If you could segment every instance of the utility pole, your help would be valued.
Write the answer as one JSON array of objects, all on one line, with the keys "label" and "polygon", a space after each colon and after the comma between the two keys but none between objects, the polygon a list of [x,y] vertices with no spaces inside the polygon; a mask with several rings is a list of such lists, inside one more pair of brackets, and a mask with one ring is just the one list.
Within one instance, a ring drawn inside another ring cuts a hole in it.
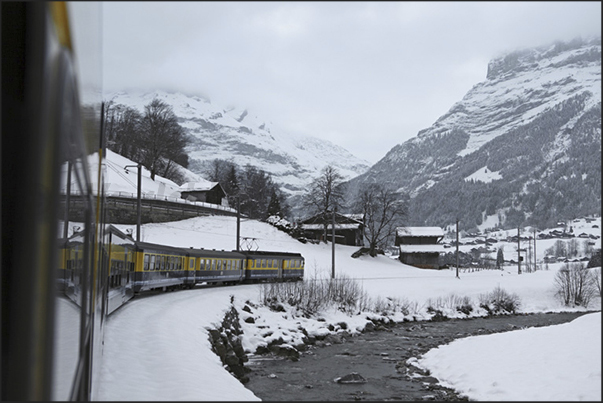
[{"label": "utility pole", "polygon": [[138,163],[137,165],[125,165],[126,173],[128,167],[138,167],[137,188],[137,230],[136,241],[141,242],[140,236],[141,224],[141,200],[142,180],[141,182],[142,174],[142,164]]},{"label": "utility pole", "polygon": [[517,248],[518,254],[518,274],[521,274],[521,260],[520,241],[520,229],[518,226],[518,241],[517,239],[518,244]]},{"label": "utility pole", "polygon": [[532,243],[531,238],[528,234],[528,254],[527,271],[528,273],[532,272],[532,261],[531,263],[532,255]]},{"label": "utility pole", "polygon": [[331,276],[333,280],[335,277],[335,213],[336,209],[334,206],[332,213],[332,274]]},{"label": "utility pole", "polygon": [[71,176],[72,164],[71,159],[68,163],[68,169],[66,186],[65,209],[64,222],[63,235],[64,239],[68,237],[69,212],[70,203],[71,183]]},{"label": "utility pole", "polygon": [[534,271],[538,270],[537,269],[537,265],[536,250],[536,229],[533,229],[534,239]]},{"label": "utility pole", "polygon": [[457,218],[456,223],[456,277],[459,278],[459,221]]},{"label": "utility pole", "polygon": [[236,251],[239,252],[240,248],[240,195],[237,195],[237,217],[236,236]]}]

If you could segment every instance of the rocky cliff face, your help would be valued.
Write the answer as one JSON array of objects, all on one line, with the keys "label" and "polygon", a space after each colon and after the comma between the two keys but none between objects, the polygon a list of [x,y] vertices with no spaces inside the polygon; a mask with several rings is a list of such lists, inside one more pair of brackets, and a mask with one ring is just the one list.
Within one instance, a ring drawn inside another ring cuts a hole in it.
[{"label": "rocky cliff face", "polygon": [[411,197],[409,224],[446,226],[453,225],[458,218],[462,229],[471,229],[485,224],[507,228],[523,225],[549,226],[559,219],[569,219],[589,214],[601,214],[601,44],[599,39],[579,40],[515,52],[490,61],[486,80],[476,85],[444,115],[430,127],[418,133],[416,137],[396,146],[365,173],[347,182],[349,200],[367,183],[382,182]]}]

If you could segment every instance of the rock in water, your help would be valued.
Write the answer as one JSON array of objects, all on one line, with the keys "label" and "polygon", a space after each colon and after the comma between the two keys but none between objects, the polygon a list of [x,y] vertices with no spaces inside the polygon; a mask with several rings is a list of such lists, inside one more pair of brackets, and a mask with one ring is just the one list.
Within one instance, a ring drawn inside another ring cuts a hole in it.
[{"label": "rock in water", "polygon": [[342,377],[335,378],[334,381],[335,382],[342,384],[358,384],[367,383],[366,379],[359,374],[355,372],[353,372],[349,374]]}]

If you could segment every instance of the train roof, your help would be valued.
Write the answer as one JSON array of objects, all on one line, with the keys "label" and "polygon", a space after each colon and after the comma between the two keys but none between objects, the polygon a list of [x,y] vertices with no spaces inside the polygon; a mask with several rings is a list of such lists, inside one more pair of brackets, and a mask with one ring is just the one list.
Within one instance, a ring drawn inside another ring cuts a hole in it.
[{"label": "train roof", "polygon": [[144,242],[136,242],[136,246],[138,250],[144,250],[167,251],[180,254],[187,254],[187,249],[182,247],[178,247],[166,245]]},{"label": "train roof", "polygon": [[242,253],[248,256],[279,256],[300,257],[304,257],[300,254],[302,253],[295,252],[291,252],[269,251],[261,251],[257,250],[259,251],[243,251],[239,252]]},{"label": "train roof", "polygon": [[210,249],[196,248],[190,248],[186,250],[191,256],[198,257],[220,257],[227,256],[231,258],[235,257],[243,259],[245,257],[243,254],[236,251],[230,251]]}]

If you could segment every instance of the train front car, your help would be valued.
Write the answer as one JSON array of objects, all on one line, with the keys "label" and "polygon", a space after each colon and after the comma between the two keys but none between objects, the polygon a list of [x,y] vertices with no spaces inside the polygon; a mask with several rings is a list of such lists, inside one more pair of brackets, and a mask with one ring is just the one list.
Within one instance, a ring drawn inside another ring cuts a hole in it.
[{"label": "train front car", "polygon": [[305,260],[300,253],[282,253],[281,255],[283,259],[283,279],[291,281],[299,281],[303,280],[304,272]]},{"label": "train front car", "polygon": [[133,291],[136,293],[144,291],[155,290],[159,289],[165,291],[185,288],[194,282],[194,272],[189,270],[188,259],[188,251],[182,248],[143,242],[136,242],[136,260],[133,285]]},{"label": "train front car", "polygon": [[244,267],[244,260],[245,256],[242,253],[219,250],[199,249],[191,248],[188,251],[191,267],[194,267],[195,273],[195,284],[211,284],[232,285],[240,283],[243,279]]},{"label": "train front car", "polygon": [[245,251],[246,262],[244,282],[248,283],[274,281],[293,280],[303,280],[304,260],[301,254],[297,253],[265,251]]}]

